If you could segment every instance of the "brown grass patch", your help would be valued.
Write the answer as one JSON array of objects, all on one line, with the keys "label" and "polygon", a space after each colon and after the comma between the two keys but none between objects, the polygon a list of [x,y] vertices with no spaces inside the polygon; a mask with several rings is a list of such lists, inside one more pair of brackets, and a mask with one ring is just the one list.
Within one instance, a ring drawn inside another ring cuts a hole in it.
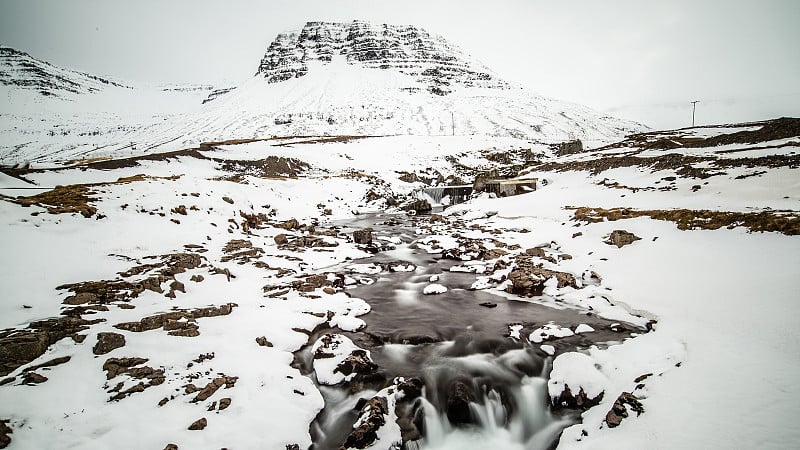
[{"label": "brown grass patch", "polygon": [[57,186],[51,190],[31,196],[21,196],[14,198],[0,195],[0,199],[15,203],[25,207],[36,205],[46,208],[48,213],[52,214],[73,213],[79,213],[87,218],[91,217],[98,211],[91,203],[98,201],[96,187],[160,179],[173,181],[181,177],[181,175],[166,177],[155,177],[139,174],[133,176],[120,178],[114,182]]},{"label": "brown grass patch", "polygon": [[795,212],[776,211],[742,212],[678,209],[670,210],[638,210],[623,208],[604,209],[604,208],[579,207],[567,209],[575,209],[573,220],[595,223],[607,220],[612,221],[640,217],[649,217],[656,220],[673,221],[680,230],[707,229],[713,230],[724,227],[730,229],[741,226],[751,231],[770,232],[777,232],[787,235],[800,235],[800,216]]}]

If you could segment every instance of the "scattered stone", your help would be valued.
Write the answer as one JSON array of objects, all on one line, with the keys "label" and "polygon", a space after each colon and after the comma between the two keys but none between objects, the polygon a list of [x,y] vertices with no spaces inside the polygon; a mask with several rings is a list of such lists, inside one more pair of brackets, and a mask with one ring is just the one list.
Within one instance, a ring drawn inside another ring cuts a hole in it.
[{"label": "scattered stone", "polygon": [[207,419],[205,418],[201,418],[191,424],[188,428],[188,430],[203,430],[207,425]]},{"label": "scattered stone", "polygon": [[227,397],[225,398],[220,399],[219,404],[218,411],[221,411],[226,409],[231,405],[232,401],[232,399]]},{"label": "scattered stone", "polygon": [[275,244],[279,246],[283,246],[288,245],[289,241],[288,241],[287,235],[282,233],[275,236],[274,239]]},{"label": "scattered stone", "polygon": [[222,376],[214,379],[205,386],[192,400],[193,403],[207,400],[210,397],[219,389],[224,386],[227,389],[233,387],[238,380],[238,377],[228,376]]},{"label": "scattered stone", "polygon": [[187,210],[185,205],[178,205],[180,206],[171,209],[171,213],[176,214],[185,215],[183,216],[187,215]]},{"label": "scattered stone", "polygon": [[627,392],[623,392],[616,400],[611,409],[607,414],[605,420],[609,427],[612,428],[617,427],[623,419],[628,417],[628,410],[625,405],[629,406],[631,410],[637,413],[637,416],[644,412],[643,406],[636,396],[634,394]]},{"label": "scattered stone", "polygon": [[178,446],[176,444],[170,443],[163,449],[166,450],[178,450]]},{"label": "scattered stone", "polygon": [[93,353],[96,355],[103,355],[117,348],[125,346],[126,342],[124,335],[111,332],[100,332],[97,336],[97,342],[93,349]]},{"label": "scattered stone", "polygon": [[572,238],[576,238],[581,236],[584,234],[581,232],[577,232],[572,235]]},{"label": "scattered stone", "polygon": [[234,201],[230,198],[226,196],[222,197],[222,200],[230,204],[234,204]]},{"label": "scattered stone", "polygon": [[199,283],[200,282],[204,281],[204,279],[203,275],[198,274],[194,274],[190,279],[191,281]]},{"label": "scattered stone", "polygon": [[627,231],[623,230],[614,230],[607,238],[604,243],[611,245],[615,245],[619,248],[631,244],[636,241],[642,239],[637,236]]},{"label": "scattered stone", "polygon": [[260,336],[262,337],[258,337],[255,339],[258,345],[260,346],[273,347],[273,344],[267,340],[264,336]]},{"label": "scattered stone", "polygon": [[478,305],[488,308],[493,308],[497,307],[497,305],[496,303],[488,302],[483,302]]}]

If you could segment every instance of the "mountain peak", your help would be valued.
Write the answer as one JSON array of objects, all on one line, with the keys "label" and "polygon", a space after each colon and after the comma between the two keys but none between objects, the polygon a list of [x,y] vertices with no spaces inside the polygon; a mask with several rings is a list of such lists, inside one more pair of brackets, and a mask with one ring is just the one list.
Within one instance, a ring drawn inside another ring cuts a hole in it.
[{"label": "mountain peak", "polygon": [[307,75],[311,62],[330,63],[334,58],[342,57],[350,64],[370,68],[395,70],[413,77],[426,86],[428,91],[434,94],[445,95],[451,92],[453,86],[458,85],[473,87],[505,88],[509,85],[495,76],[491,71],[445,39],[421,28],[409,25],[377,24],[356,20],[349,23],[309,22],[300,31],[280,33],[270,45],[259,66],[257,75],[261,75],[270,83],[276,83]]}]

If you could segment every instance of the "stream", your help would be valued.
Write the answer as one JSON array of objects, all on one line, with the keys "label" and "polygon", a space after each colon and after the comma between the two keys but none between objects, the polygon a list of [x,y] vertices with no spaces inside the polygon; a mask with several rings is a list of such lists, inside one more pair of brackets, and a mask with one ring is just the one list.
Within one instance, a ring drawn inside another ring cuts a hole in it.
[{"label": "stream", "polygon": [[[415,270],[356,275],[365,283],[347,287],[347,293],[370,304],[372,311],[361,317],[368,326],[357,333],[326,328],[316,330],[309,339],[311,344],[327,332],[348,336],[356,345],[369,351],[372,359],[379,367],[378,374],[356,382],[335,386],[317,385],[325,400],[325,406],[311,425],[313,450],[339,449],[359,417],[360,399],[369,399],[396,377],[416,378],[424,385],[421,396],[412,402],[397,402],[397,414],[405,449],[482,449],[493,448],[531,450],[555,448],[562,429],[580,420],[578,411],[551,408],[546,385],[553,359],[526,338],[533,329],[550,321],[573,329],[580,324],[587,324],[596,331],[546,342],[557,349],[557,353],[620,341],[641,330],[631,325],[616,323],[576,309],[558,308],[521,299],[514,299],[479,290],[467,290],[475,279],[475,274],[449,272],[449,268],[459,262],[426,252],[414,243],[423,236],[416,234],[415,217],[374,214],[336,225],[345,233],[371,226],[375,237],[393,240],[395,247],[343,265],[406,262],[416,266]],[[313,356],[310,343],[295,354],[295,366],[317,383],[312,366]],[[437,295],[422,295],[423,288],[430,283],[431,275],[449,290]],[[509,324],[522,324],[521,340],[509,336]],[[461,399],[469,399],[468,405],[457,405],[453,395]]]}]

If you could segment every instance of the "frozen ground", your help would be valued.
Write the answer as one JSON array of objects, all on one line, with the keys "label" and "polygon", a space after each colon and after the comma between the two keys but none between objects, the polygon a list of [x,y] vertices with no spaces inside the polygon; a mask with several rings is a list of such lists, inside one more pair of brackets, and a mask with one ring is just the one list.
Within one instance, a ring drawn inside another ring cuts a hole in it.
[{"label": "frozen ground", "polygon": [[[447,209],[441,217],[420,217],[416,240],[433,255],[458,254],[462,268],[432,280],[421,266],[403,265],[425,279],[404,295],[416,298],[433,282],[453,291],[455,276],[473,276],[478,290],[499,294],[508,302],[525,301],[592,312],[601,318],[653,329],[614,345],[576,348],[561,341],[595,334],[585,327],[560,328],[545,321],[523,330],[508,322],[509,339],[554,355],[550,394],[557,396],[563,383],[600,399],[563,433],[559,448],[792,448],[800,438],[791,421],[798,413],[797,305],[794,285],[800,266],[800,243],[796,235],[800,196],[795,136],[713,147],[644,148],[648,142],[703,137],[762,128],[759,124],[740,128],[702,129],[652,137],[584,154],[555,156],[549,147],[511,138],[403,136],[346,140],[282,139],[209,147],[198,152],[123,164],[8,173],[0,178],[1,249],[0,355],[7,375],[0,377],[0,418],[12,429],[10,448],[104,448],[135,440],[142,447],[163,448],[171,442],[182,448],[306,448],[312,443],[308,427],[324,403],[315,381],[292,365],[293,352],[307,345],[316,326],[358,331],[369,316],[369,298],[350,297],[347,286],[386,275],[385,268],[346,268],[354,259],[371,255],[351,235],[335,229],[335,221],[359,220],[355,213],[397,210],[388,199],[406,203],[423,186],[455,177],[467,179],[484,170],[514,166],[519,174],[540,179],[537,191],[505,199],[483,195]],[[633,393],[645,412],[630,414],[611,429],[608,414],[623,392]],[[717,215],[704,216],[679,230],[680,218],[656,213],[679,210],[745,214],[744,219],[723,224]],[[29,362],[8,356],[16,338],[50,339]],[[513,270],[544,274],[541,293],[530,296],[517,292]],[[627,230],[641,239],[620,247],[605,243],[614,230]],[[104,332],[124,336],[124,346],[108,344]],[[380,433],[382,442],[395,442],[395,428]],[[401,242],[392,236],[375,237],[383,243]],[[791,221],[787,228],[773,228],[783,217]],[[386,255],[400,260],[402,246]],[[31,368],[63,357],[50,367]],[[702,159],[674,159],[673,153]],[[625,208],[622,218],[609,211]],[[581,367],[595,368],[591,377]]]}]

